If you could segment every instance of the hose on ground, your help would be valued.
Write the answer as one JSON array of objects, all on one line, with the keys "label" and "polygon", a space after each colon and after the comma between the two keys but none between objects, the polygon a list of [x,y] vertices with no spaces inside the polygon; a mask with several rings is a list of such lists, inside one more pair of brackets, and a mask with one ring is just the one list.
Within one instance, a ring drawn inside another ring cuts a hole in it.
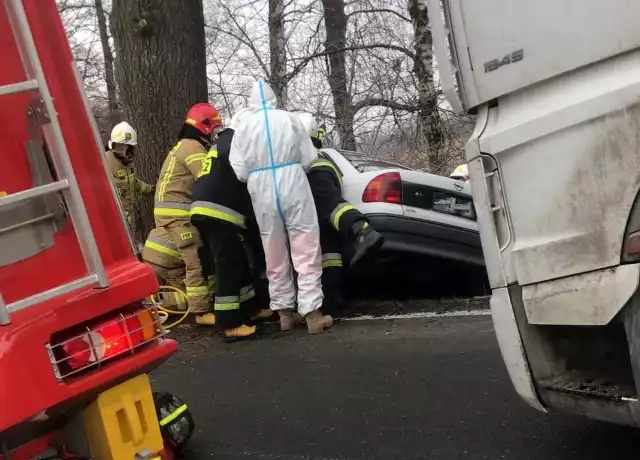
[{"label": "hose on ground", "polygon": [[[158,293],[165,291],[172,291],[177,293],[184,299],[187,309],[183,311],[172,310],[162,307],[161,303],[161,299],[157,298],[158,294],[153,297],[158,307],[158,314],[161,320],[161,324],[166,332],[170,332],[170,330],[183,322],[188,316],[190,312],[188,306],[189,304],[187,294],[182,290],[172,286],[164,285],[159,288]],[[170,315],[181,315],[181,317],[173,322],[167,325]]]}]

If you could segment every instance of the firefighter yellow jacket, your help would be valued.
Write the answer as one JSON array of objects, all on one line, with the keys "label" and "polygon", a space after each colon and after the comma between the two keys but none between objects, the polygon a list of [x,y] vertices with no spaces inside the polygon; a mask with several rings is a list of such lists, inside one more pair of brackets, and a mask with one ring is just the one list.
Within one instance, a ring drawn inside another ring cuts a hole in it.
[{"label": "firefighter yellow jacket", "polygon": [[192,186],[200,171],[202,165],[202,161],[206,156],[206,151],[201,143],[193,139],[183,139],[169,152],[161,170],[156,189],[154,212],[156,227],[167,226],[176,221],[189,221],[192,198]]},{"label": "firefighter yellow jacket", "polygon": [[137,206],[138,195],[150,195],[153,191],[153,186],[139,179],[134,173],[132,168],[125,165],[117,158],[113,151],[107,151],[107,162],[115,182],[116,188],[119,194],[122,207],[128,222],[131,224],[135,216],[135,210]]}]

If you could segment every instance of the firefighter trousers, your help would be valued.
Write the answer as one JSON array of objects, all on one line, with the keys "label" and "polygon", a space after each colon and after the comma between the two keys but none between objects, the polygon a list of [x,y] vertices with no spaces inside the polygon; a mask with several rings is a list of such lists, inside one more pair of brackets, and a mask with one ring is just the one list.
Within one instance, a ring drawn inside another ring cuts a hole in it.
[{"label": "firefighter trousers", "polygon": [[216,318],[216,324],[224,330],[235,328],[245,324],[251,324],[250,317],[259,312],[260,308],[252,281],[252,274],[248,259],[244,241],[243,229],[231,223],[213,218],[202,217],[193,221],[202,234],[210,251],[216,274],[216,289],[214,307]]},{"label": "firefighter trousers", "polygon": [[[175,268],[173,269],[160,266],[149,261],[144,262],[151,266],[156,274],[160,285],[168,286],[168,288],[160,290],[161,307],[171,310],[180,311],[185,311],[188,307],[188,300],[181,294],[186,292],[186,288],[184,283],[185,279],[185,271],[184,267]],[[176,291],[169,288],[174,288],[178,290]]]},{"label": "firefighter trousers", "polygon": [[186,294],[189,302],[189,308],[191,313],[200,314],[212,311],[211,298],[211,293],[208,281],[205,276],[203,270],[198,254],[201,243],[199,232],[189,221],[177,221],[165,227],[164,227],[169,237],[176,247],[181,256],[186,268],[185,279]]},{"label": "firefighter trousers", "polygon": [[198,257],[200,261],[202,267],[203,275],[208,282],[210,296],[212,296],[215,292],[216,277],[215,272],[215,268],[211,257],[211,253],[210,249],[208,245],[208,241],[202,236],[202,232],[198,229],[201,239],[200,246],[198,250]]},{"label": "firefighter trousers", "polygon": [[332,227],[341,234],[346,241],[352,238],[351,231],[354,223],[359,220],[366,220],[366,217],[351,204],[342,198],[342,192],[339,183],[332,172],[323,169],[315,171],[313,170],[308,175],[309,182],[318,214],[318,219],[321,227],[326,226]]},{"label": "firefighter trousers", "polygon": [[269,285],[266,272],[266,259],[259,231],[257,224],[253,225],[249,224],[247,229],[243,231],[244,239],[244,243],[251,271],[251,275],[256,294],[256,301],[261,306],[266,306],[270,305]]},{"label": "firefighter trousers", "polygon": [[320,225],[320,236],[322,255],[322,282],[324,297],[322,308],[323,314],[336,315],[344,308],[345,304],[342,290],[344,273],[342,257],[343,239],[342,235],[330,225],[324,223]]},{"label": "firefighter trousers", "polygon": [[187,292],[183,282],[167,282],[165,286],[177,289],[176,292],[165,287],[165,288],[161,290],[159,296],[161,300],[161,306],[169,310],[183,312],[187,310],[188,306],[188,299],[184,298],[183,293]]}]

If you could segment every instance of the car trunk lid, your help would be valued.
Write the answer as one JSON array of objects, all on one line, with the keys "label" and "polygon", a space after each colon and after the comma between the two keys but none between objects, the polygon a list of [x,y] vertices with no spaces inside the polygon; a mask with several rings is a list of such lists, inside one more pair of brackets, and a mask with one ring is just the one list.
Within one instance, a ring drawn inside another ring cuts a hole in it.
[{"label": "car trunk lid", "polygon": [[443,177],[416,171],[400,170],[402,185],[403,204],[405,211],[405,215],[440,222],[446,225],[453,225],[462,227],[472,230],[477,230],[475,210],[470,192],[469,184]]}]

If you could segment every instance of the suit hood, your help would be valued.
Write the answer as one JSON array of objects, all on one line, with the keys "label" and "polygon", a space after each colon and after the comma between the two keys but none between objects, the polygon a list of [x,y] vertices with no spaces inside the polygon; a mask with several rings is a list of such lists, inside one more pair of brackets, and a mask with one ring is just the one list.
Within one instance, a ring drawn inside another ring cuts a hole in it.
[{"label": "suit hood", "polygon": [[255,110],[263,108],[271,109],[275,109],[277,105],[277,99],[275,94],[272,89],[267,83],[261,79],[254,82],[249,101],[249,107]]}]

